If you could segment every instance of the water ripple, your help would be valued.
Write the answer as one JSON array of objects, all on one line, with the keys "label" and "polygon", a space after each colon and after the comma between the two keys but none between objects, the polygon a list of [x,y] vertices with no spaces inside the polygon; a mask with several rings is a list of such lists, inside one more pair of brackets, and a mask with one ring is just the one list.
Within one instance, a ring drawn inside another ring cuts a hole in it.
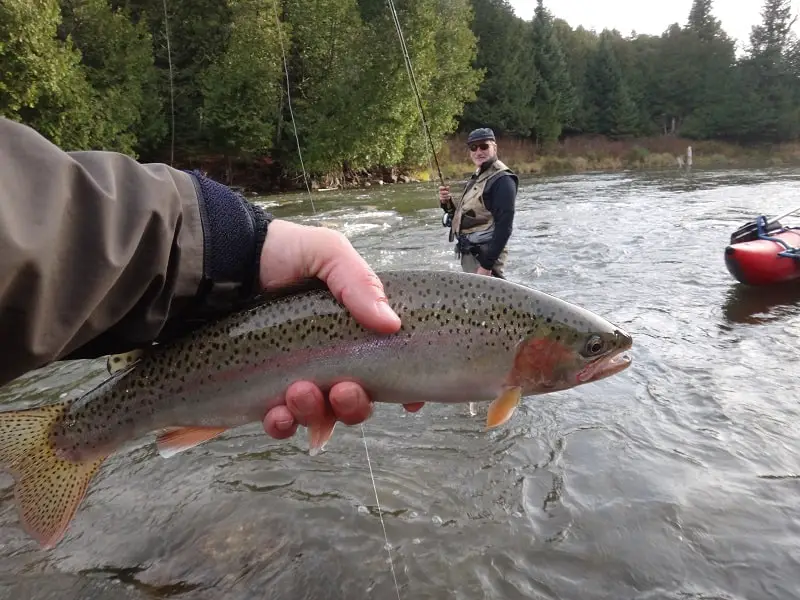
[{"label": "water ripple", "polygon": [[[484,432],[485,406],[472,418],[464,406],[428,406],[409,415],[396,406],[379,406],[365,428],[375,480],[402,598],[766,600],[798,597],[800,442],[797,382],[800,287],[753,292],[734,283],[723,266],[722,251],[732,229],[759,213],[778,214],[796,201],[797,172],[788,169],[767,171],[659,172],[555,177],[522,181],[507,276],[583,305],[626,327],[634,337],[634,365],[621,375],[573,390],[527,399],[508,427]],[[339,427],[324,454],[310,458],[301,439],[279,442],[266,438],[258,426],[238,429],[169,460],[160,459],[147,438],[113,456],[104,467],[63,543],[50,553],[39,551],[19,529],[8,477],[0,481],[0,594],[8,598],[130,600],[165,598],[229,600],[396,598],[360,428]],[[268,200],[273,213],[342,230],[376,268],[459,268],[448,244],[432,183],[315,195],[316,215],[302,194]],[[3,390],[0,401],[11,407],[48,402],[86,390],[103,376],[102,361],[58,364],[29,375]]]}]

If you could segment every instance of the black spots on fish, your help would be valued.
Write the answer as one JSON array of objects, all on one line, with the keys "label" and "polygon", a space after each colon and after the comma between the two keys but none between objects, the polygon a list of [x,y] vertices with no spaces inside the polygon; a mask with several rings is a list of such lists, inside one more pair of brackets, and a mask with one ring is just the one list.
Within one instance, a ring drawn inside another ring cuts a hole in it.
[{"label": "black spots on fish", "polygon": [[390,306],[396,313],[401,314],[409,315],[413,312],[404,299],[397,302]]}]

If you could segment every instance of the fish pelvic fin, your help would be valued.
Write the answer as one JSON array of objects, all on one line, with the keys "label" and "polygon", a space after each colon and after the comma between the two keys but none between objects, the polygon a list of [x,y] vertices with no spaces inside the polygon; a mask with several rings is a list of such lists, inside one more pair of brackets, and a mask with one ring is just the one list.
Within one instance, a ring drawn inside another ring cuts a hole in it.
[{"label": "fish pelvic fin", "polygon": [[168,458],[217,437],[226,431],[228,427],[179,427],[172,428],[162,433],[157,437],[156,442],[159,453],[163,458]]},{"label": "fish pelvic fin", "polygon": [[521,387],[512,387],[505,390],[492,402],[488,409],[486,427],[489,429],[499,426],[507,422],[513,415],[521,399]]},{"label": "fish pelvic fin", "polygon": [[64,415],[67,403],[59,404],[25,410],[0,412],[0,469],[10,472],[14,479],[14,495],[21,523],[27,533],[47,549],[54,547],[63,537],[78,508],[93,478],[106,456],[83,462],[70,460],[59,457],[51,441],[50,434],[52,427]]},{"label": "fish pelvic fin", "polygon": [[328,408],[323,419],[314,423],[310,423],[308,427],[309,443],[309,452],[310,456],[315,456],[320,453],[331,438],[337,421],[335,416],[329,408]]}]

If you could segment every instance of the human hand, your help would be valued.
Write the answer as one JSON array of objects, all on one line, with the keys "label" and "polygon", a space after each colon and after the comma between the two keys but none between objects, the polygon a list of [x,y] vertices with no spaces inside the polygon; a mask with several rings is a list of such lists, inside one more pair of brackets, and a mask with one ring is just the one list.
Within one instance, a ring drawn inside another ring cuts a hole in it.
[{"label": "human hand", "polygon": [[490,269],[486,269],[480,266],[479,265],[475,273],[482,275],[488,276],[492,276],[492,272]]},{"label": "human hand", "polygon": [[[382,333],[394,333],[401,327],[400,319],[389,305],[381,281],[343,234],[330,229],[307,226],[276,219],[270,224],[260,258],[260,283],[265,290],[280,289],[301,280],[316,277],[323,281],[334,295],[362,325]],[[294,435],[299,424],[308,427],[326,420],[332,412],[336,420],[351,426],[365,421],[372,414],[372,403],[362,387],[352,382],[343,382],[333,386],[329,392],[328,399],[314,383],[300,381],[292,384],[286,391],[285,405],[276,406],[267,413],[263,421],[265,432],[276,439],[284,439]],[[422,407],[423,403],[404,404],[406,411],[415,412]]]},{"label": "human hand", "polygon": [[439,186],[439,194],[440,204],[445,205],[451,202],[451,197],[449,189],[449,186]]}]

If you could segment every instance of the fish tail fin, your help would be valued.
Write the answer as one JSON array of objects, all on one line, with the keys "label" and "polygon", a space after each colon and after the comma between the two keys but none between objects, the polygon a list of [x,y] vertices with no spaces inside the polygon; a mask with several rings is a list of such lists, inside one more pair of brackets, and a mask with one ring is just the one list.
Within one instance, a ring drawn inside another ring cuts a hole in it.
[{"label": "fish tail fin", "polygon": [[67,402],[43,407],[25,410],[0,412],[0,469],[10,472],[15,480],[14,493],[20,520],[25,530],[45,548],[53,548],[64,535],[91,481],[106,457],[97,458],[84,462],[66,460],[58,456],[50,438],[50,433],[53,426],[65,413]]}]

